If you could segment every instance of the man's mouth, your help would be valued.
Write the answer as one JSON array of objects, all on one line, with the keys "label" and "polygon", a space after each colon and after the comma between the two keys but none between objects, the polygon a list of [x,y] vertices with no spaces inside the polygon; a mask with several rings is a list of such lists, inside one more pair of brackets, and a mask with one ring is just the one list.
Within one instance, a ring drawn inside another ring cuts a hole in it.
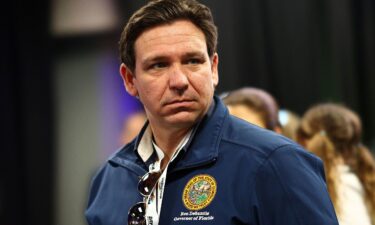
[{"label": "man's mouth", "polygon": [[190,99],[181,99],[183,100],[178,99],[180,100],[174,100],[170,101],[165,104],[166,106],[170,105],[171,106],[182,107],[192,105],[190,104],[194,103],[194,100]]}]

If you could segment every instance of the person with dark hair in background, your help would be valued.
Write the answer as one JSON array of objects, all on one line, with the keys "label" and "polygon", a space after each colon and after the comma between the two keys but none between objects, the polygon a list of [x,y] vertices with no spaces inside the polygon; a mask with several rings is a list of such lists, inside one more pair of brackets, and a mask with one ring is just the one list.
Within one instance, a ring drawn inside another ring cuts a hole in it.
[{"label": "person with dark hair in background", "polygon": [[222,98],[223,102],[227,107],[230,113],[231,114],[266,129],[272,130],[278,133],[282,133],[281,132],[280,124],[278,118],[278,112],[279,108],[277,103],[273,96],[264,90],[259,88],[251,87],[244,87],[227,93]]},{"label": "person with dark hair in background", "polygon": [[328,188],[331,198],[335,207],[340,225],[375,225],[375,161],[368,148],[361,143],[362,127],[359,116],[351,110],[341,105],[329,103],[315,105],[303,115],[297,135],[299,142],[309,150],[317,155],[323,160],[325,169]]},{"label": "person with dark hair in background", "polygon": [[289,140],[273,132],[257,127],[230,115],[226,107],[214,93],[219,80],[218,74],[217,31],[209,8],[193,0],[153,0],[133,14],[123,31],[120,41],[120,51],[122,63],[120,69],[127,92],[140,99],[144,107],[148,120],[136,138],[113,155],[94,178],[91,187],[86,214],[87,221],[91,225],[157,224],[164,225],[172,224],[259,225],[337,225],[337,220],[325,184],[322,162],[315,156]]}]

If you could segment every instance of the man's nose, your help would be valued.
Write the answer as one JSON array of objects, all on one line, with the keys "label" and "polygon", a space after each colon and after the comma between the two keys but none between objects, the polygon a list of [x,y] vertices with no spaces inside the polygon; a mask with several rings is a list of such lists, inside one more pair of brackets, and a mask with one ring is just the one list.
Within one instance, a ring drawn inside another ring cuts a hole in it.
[{"label": "man's nose", "polygon": [[170,88],[176,91],[180,94],[181,94],[188,88],[189,82],[186,71],[184,71],[181,65],[176,65],[172,67],[170,72],[169,83]]}]

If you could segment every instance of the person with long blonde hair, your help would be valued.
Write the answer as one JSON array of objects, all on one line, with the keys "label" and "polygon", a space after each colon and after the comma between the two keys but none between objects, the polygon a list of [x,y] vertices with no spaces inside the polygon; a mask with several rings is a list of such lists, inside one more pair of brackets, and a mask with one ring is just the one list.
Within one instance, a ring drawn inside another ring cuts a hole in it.
[{"label": "person with long blonde hair", "polygon": [[361,143],[362,127],[361,121],[358,115],[348,108],[341,105],[329,103],[315,105],[307,111],[302,118],[300,126],[297,132],[298,140],[305,148],[314,153],[322,159],[324,163],[327,185],[329,193],[334,205],[340,225],[375,225],[375,161],[368,148]]}]

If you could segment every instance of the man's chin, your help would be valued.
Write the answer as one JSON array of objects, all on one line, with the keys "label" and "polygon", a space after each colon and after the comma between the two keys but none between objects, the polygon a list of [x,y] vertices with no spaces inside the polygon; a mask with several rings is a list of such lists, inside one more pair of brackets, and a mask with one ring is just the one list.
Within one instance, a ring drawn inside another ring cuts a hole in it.
[{"label": "man's chin", "polygon": [[179,112],[172,114],[169,116],[165,118],[167,123],[174,127],[185,127],[194,125],[200,118],[199,117],[196,112],[180,111],[182,112]]}]

